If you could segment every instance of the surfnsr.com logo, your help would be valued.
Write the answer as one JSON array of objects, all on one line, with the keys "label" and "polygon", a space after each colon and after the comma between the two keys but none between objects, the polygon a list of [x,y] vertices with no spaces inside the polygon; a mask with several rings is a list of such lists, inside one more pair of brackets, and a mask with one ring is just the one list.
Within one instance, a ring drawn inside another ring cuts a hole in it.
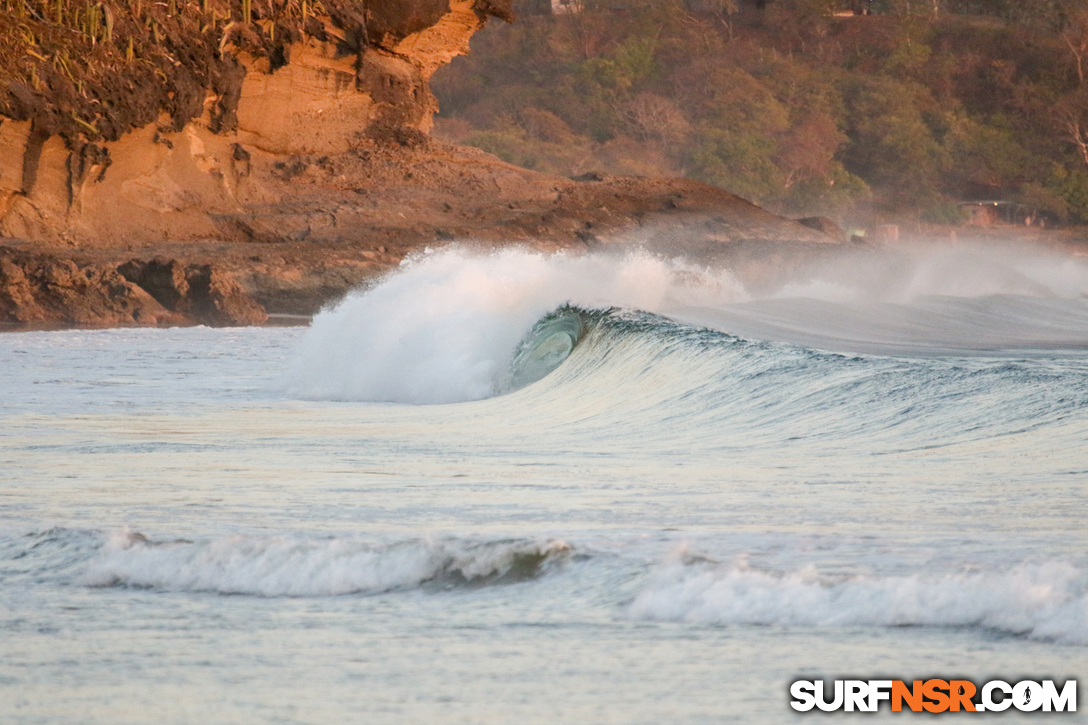
[{"label": "surfnsr.com logo", "polygon": [[1032,681],[1026,680],[1013,684],[998,680],[989,681],[980,687],[967,679],[930,679],[907,682],[900,680],[835,680],[831,691],[826,693],[824,680],[797,680],[790,685],[791,707],[800,712],[819,711],[877,712],[882,702],[888,702],[893,712],[907,711],[936,713],[951,712],[1002,712],[1011,709],[1022,712],[1077,712],[1077,680],[1068,680],[1059,688],[1053,680]]}]

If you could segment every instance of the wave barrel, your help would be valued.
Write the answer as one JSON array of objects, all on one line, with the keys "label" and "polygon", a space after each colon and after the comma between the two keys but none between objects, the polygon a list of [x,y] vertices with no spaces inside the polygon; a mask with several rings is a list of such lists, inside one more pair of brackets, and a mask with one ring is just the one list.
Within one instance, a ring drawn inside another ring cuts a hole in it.
[{"label": "wave barrel", "polygon": [[554,370],[568,358],[585,332],[585,323],[581,313],[572,307],[564,306],[540,319],[534,326],[528,336],[518,345],[511,362],[508,390],[516,390],[538,381]]}]

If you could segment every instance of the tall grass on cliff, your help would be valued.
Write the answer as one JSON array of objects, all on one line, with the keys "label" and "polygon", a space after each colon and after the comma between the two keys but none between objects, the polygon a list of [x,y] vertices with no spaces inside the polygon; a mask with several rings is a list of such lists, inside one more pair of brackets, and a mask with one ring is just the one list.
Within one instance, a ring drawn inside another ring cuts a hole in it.
[{"label": "tall grass on cliff", "polygon": [[242,49],[273,67],[286,62],[290,43],[298,40],[307,28],[319,34],[323,29],[313,16],[329,12],[319,0],[0,0],[0,115],[19,120],[32,120],[35,134],[62,136],[72,148],[91,142],[115,140],[130,129],[157,121],[166,112],[175,130],[202,113],[210,92],[214,96],[213,125],[228,131],[236,121],[233,114],[244,71],[229,50]]},{"label": "tall grass on cliff", "polygon": [[[947,223],[961,219],[957,200],[1004,199],[1023,202],[1051,220],[1088,221],[1088,4],[1082,0],[881,0],[871,3],[819,0],[769,0],[762,10],[743,0],[582,0],[582,12],[550,16],[526,0],[518,24],[486,29],[473,40],[473,53],[436,74],[433,86],[442,108],[437,131],[532,168],[573,175],[587,171],[683,175],[714,183],[764,205],[789,213],[863,213]],[[835,16],[850,5],[872,8],[873,15]]]}]

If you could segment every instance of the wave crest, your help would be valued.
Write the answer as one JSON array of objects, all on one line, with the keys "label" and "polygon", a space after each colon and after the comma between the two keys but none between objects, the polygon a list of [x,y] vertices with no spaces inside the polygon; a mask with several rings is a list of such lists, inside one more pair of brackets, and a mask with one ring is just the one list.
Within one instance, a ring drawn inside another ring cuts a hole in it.
[{"label": "wave crest", "polygon": [[379,546],[344,538],[312,539],[232,536],[198,543],[184,540],[157,542],[127,531],[115,534],[84,572],[81,583],[94,587],[125,586],[170,591],[208,592],[276,597],[297,597],[376,593],[427,586],[442,588],[502,584],[533,579],[566,559],[572,549],[562,541],[503,540],[482,542],[461,539],[408,541]]},{"label": "wave crest", "polygon": [[512,248],[485,255],[453,248],[406,260],[402,268],[372,288],[353,293],[335,307],[316,316],[288,373],[287,393],[305,399],[392,402],[421,404],[459,402],[489,398],[509,389],[511,365],[520,344],[539,321],[567,305],[589,310],[622,307],[654,312],[670,305],[705,304],[743,299],[743,290],[727,271],[715,274],[677,261],[664,261],[643,251],[622,255],[549,255]]},{"label": "wave crest", "polygon": [[635,619],[697,623],[832,627],[857,626],[924,626],[977,627],[1038,639],[1081,645],[1088,644],[1088,575],[1067,563],[1053,562],[1041,565],[1021,565],[1004,572],[951,574],[940,576],[860,576],[838,581],[821,577],[814,567],[780,575],[746,568],[697,562],[666,565],[628,607],[628,615]]}]

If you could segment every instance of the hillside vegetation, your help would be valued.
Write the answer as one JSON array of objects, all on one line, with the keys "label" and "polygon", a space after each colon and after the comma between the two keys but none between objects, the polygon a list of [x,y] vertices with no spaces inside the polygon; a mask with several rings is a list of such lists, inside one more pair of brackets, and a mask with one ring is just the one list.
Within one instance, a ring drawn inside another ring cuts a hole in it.
[{"label": "hillside vegetation", "polygon": [[[292,46],[307,38],[336,43],[339,57],[360,56],[369,47],[391,46],[408,35],[430,27],[451,10],[447,0],[0,0],[0,118],[33,122],[37,137],[60,136],[72,151],[118,139],[127,132],[157,121],[164,112],[170,117],[170,130],[177,131],[202,114],[210,100],[210,127],[216,133],[233,131],[237,125],[236,110],[246,69],[238,56],[244,54],[253,68],[272,74],[291,61]],[[475,0],[472,7],[481,18],[491,15],[511,19],[509,0]]]},{"label": "hillside vegetation", "polygon": [[774,210],[792,214],[830,214],[849,219],[915,219],[942,224],[962,221],[961,200],[1003,199],[1025,203],[1053,222],[1088,223],[1088,5],[1081,0],[857,2],[874,10],[872,15],[836,16],[848,4],[815,0],[776,0],[759,8],[730,0],[583,0],[584,12],[552,16],[523,3],[518,23],[488,28],[473,40],[473,52],[437,74],[432,85],[442,104],[437,133],[484,149],[520,166],[569,175],[590,172],[683,175],[718,185]]}]

